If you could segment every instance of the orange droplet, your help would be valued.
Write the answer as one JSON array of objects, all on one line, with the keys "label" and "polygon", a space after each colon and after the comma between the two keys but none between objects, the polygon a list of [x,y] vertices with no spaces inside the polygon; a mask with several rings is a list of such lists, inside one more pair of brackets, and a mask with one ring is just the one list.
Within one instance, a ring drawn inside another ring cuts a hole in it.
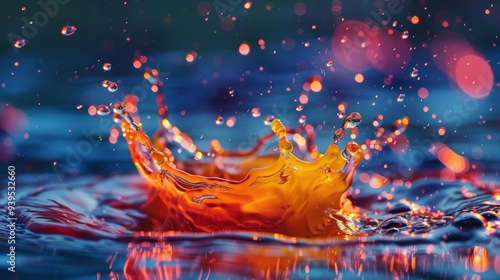
[{"label": "orange droplet", "polygon": [[320,81],[315,80],[310,83],[310,87],[313,92],[317,92],[321,91],[322,87],[322,85]]},{"label": "orange droplet", "polygon": [[446,145],[438,142],[433,145],[430,150],[443,164],[451,170],[456,173],[460,173],[468,170],[469,168],[468,160],[465,158],[457,154]]},{"label": "orange droplet", "polygon": [[302,94],[299,98],[299,102],[302,104],[307,104],[308,102],[308,96],[306,94]]},{"label": "orange droplet", "polygon": [[419,17],[418,16],[414,16],[411,18],[411,22],[414,24],[418,24],[419,22]]},{"label": "orange droplet", "polygon": [[196,59],[198,54],[194,51],[191,51],[187,53],[185,58],[187,62],[191,63],[192,62]]},{"label": "orange droplet", "polygon": [[141,66],[142,65],[140,61],[138,60],[134,60],[133,62],[133,66],[134,68],[139,69]]},{"label": "orange droplet", "polygon": [[246,43],[242,43],[239,47],[239,52],[240,54],[245,56],[249,54],[250,50],[250,48],[248,44]]},{"label": "orange droplet", "polygon": [[94,116],[97,112],[97,110],[95,106],[91,105],[90,107],[89,105],[88,111],[89,115]]},{"label": "orange droplet", "polygon": [[373,174],[369,181],[369,183],[370,187],[375,188],[379,188],[383,187],[389,183],[388,178],[385,177],[379,174],[375,173],[376,174]]},{"label": "orange droplet", "polygon": [[364,77],[361,73],[357,73],[359,74],[356,74],[354,78],[357,83],[362,83],[364,81]]}]

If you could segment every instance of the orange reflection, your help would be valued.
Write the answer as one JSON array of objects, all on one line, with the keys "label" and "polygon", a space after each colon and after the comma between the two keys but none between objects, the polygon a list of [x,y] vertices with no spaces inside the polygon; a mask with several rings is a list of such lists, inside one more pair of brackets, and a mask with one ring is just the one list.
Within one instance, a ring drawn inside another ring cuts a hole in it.
[{"label": "orange reflection", "polygon": [[390,180],[388,178],[376,173],[374,174],[373,174],[368,183],[369,183],[370,187],[375,188],[380,188],[385,186],[389,184]]},{"label": "orange reflection", "polygon": [[451,170],[456,173],[461,173],[467,171],[469,168],[469,164],[467,159],[457,154],[447,146],[443,143],[437,142],[430,149],[431,153],[435,155],[443,164]]},{"label": "orange reflection", "polygon": [[[433,275],[433,279],[457,278],[469,279],[469,274],[486,272],[494,269],[498,272],[499,258],[490,259],[487,250],[476,245],[464,260],[464,253],[459,250],[439,250],[439,246],[418,247],[418,245],[409,247],[388,246],[384,250],[363,242],[345,243],[341,240],[333,240],[325,246],[323,242],[315,246],[300,246],[297,239],[285,237],[281,235],[237,236],[227,240],[225,238],[213,239],[209,236],[192,236],[187,240],[182,240],[173,233],[168,233],[162,236],[147,236],[150,238],[169,241],[151,241],[133,242],[128,245],[128,254],[123,273],[127,279],[225,279],[235,274],[242,279],[356,279],[365,277],[371,279],[413,279],[417,275]],[[463,267],[457,271],[456,265]],[[214,251],[214,243],[218,247]]]},{"label": "orange reflection", "polygon": [[488,253],[486,249],[482,247],[479,246],[475,246],[472,253],[469,258],[469,261],[470,265],[475,272],[486,272],[489,266],[488,261]]}]

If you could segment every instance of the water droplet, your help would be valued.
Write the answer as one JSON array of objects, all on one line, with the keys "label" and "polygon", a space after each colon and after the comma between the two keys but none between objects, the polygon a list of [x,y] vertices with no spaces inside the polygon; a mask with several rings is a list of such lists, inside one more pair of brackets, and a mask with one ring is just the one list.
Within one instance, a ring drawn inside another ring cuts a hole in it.
[{"label": "water droplet", "polygon": [[411,226],[407,219],[406,219],[402,217],[393,217],[384,221],[380,224],[379,228],[383,230],[386,230],[394,228],[401,230],[403,230],[411,228]]},{"label": "water droplet", "polygon": [[66,36],[70,36],[74,34],[77,30],[77,28],[73,26],[69,25],[65,25],[67,26],[62,27],[61,32],[62,35]]},{"label": "water droplet", "polygon": [[418,69],[414,68],[413,69],[410,75],[411,75],[412,78],[414,78],[418,76]]},{"label": "water droplet", "polygon": [[300,111],[299,112],[303,110],[304,106],[302,105],[297,105],[296,107],[296,111]]},{"label": "water droplet", "polygon": [[125,104],[122,102],[116,102],[115,104],[114,102],[113,108],[113,112],[120,115],[124,113],[125,113]]},{"label": "water droplet", "polygon": [[118,87],[118,85],[116,83],[112,82],[110,82],[108,87],[108,91],[110,92],[114,92],[117,91]]},{"label": "water droplet", "polygon": [[215,122],[217,125],[221,125],[224,121],[224,118],[221,116],[217,116]]},{"label": "water droplet", "polygon": [[482,228],[486,226],[486,222],[485,218],[480,215],[476,213],[467,213],[463,212],[465,213],[461,213],[453,219],[452,224],[457,227],[463,230],[466,230],[476,228]]},{"label": "water droplet", "polygon": [[229,92],[230,95],[234,95],[234,92],[236,92],[232,89],[230,89]]},{"label": "water droplet", "polygon": [[403,213],[412,211],[411,206],[408,202],[404,201],[398,201],[393,203],[389,206],[388,213],[394,214]]},{"label": "water droplet", "polygon": [[107,115],[111,113],[111,111],[108,106],[102,105],[101,105],[97,107],[97,114],[101,116],[103,116]]},{"label": "water droplet", "polygon": [[25,46],[26,44],[26,40],[24,39],[18,39],[20,40],[16,40],[14,44],[15,47],[19,49]]},{"label": "water droplet", "polygon": [[345,131],[346,130],[350,128],[353,128],[357,126],[361,123],[362,119],[362,115],[357,112],[352,112],[354,113],[349,114],[344,120],[342,127]]},{"label": "water droplet", "polygon": [[122,115],[120,114],[114,113],[113,116],[113,121],[116,123],[120,123],[123,119]]},{"label": "water droplet", "polygon": [[337,129],[334,133],[333,143],[336,144],[337,144],[343,139],[344,135],[344,130],[342,128],[338,128],[340,129]]},{"label": "water droplet", "polygon": [[261,112],[260,108],[256,107],[254,108],[252,108],[251,113],[253,117],[257,117],[261,116]]},{"label": "water droplet", "polygon": [[112,66],[111,63],[104,63],[102,67],[104,71],[107,71],[111,70]]},{"label": "water droplet", "polygon": [[486,221],[500,221],[500,216],[496,213],[492,211],[488,210],[488,211],[481,212],[481,217],[482,215],[484,219],[485,218]]},{"label": "water droplet", "polygon": [[108,87],[111,82],[108,80],[103,80],[102,82],[102,86],[106,88]]},{"label": "water droplet", "polygon": [[349,161],[355,153],[359,152],[360,149],[357,143],[353,142],[349,142],[346,146],[344,150],[342,151],[341,156],[347,161]]},{"label": "water droplet", "polygon": [[272,115],[268,116],[264,119],[264,124],[269,126],[270,125],[271,125],[273,120],[274,120],[275,117]]},{"label": "water droplet", "polygon": [[380,127],[383,123],[383,115],[379,114],[381,115],[378,115],[374,118],[372,123],[374,127]]},{"label": "water droplet", "polygon": [[409,32],[408,31],[404,31],[402,35],[402,38],[405,39],[409,38]]},{"label": "water droplet", "polygon": [[405,97],[405,94],[401,94],[403,93],[399,94],[397,98],[397,102],[403,102]]},{"label": "water droplet", "polygon": [[344,149],[341,154],[342,158],[347,161],[350,161],[351,157],[351,156],[346,149]]},{"label": "water droplet", "polygon": [[298,120],[300,122],[298,123],[304,124],[306,121],[306,116],[305,115],[301,115]]},{"label": "water droplet", "polygon": [[82,105],[78,105],[76,108],[79,110],[84,106]]},{"label": "water droplet", "polygon": [[376,139],[377,139],[381,138],[384,133],[385,129],[384,131],[384,128],[381,127],[379,128],[375,131],[375,135]]},{"label": "water droplet", "polygon": [[331,60],[327,61],[326,66],[328,67],[332,67],[333,66],[333,62],[334,61]]},{"label": "water droplet", "polygon": [[408,127],[409,123],[409,119],[408,117],[404,117],[402,118],[397,120],[393,123],[391,128],[392,132],[398,135],[402,134]]}]

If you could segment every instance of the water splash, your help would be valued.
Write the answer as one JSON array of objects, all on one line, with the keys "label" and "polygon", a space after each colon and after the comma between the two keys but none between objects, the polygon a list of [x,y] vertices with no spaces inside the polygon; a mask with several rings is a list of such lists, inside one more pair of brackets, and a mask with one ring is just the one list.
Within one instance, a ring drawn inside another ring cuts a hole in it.
[{"label": "water splash", "polygon": [[[335,236],[353,232],[352,227],[347,226],[346,219],[333,218],[327,213],[349,211],[349,203],[344,194],[352,181],[355,169],[362,157],[361,149],[355,142],[349,142],[344,150],[340,150],[335,141],[329,145],[324,154],[320,154],[313,143],[314,132],[309,125],[307,130],[296,130],[285,127],[280,120],[267,117],[265,121],[270,124],[272,132],[260,138],[252,149],[245,151],[228,151],[222,148],[217,140],[213,140],[209,151],[200,150],[187,135],[174,126],[168,118],[161,85],[157,84],[157,98],[161,125],[152,140],[144,133],[138,117],[129,113],[124,102],[116,102],[113,107],[113,113],[120,116],[123,135],[127,141],[134,164],[147,183],[159,189],[162,202],[168,210],[164,214],[171,230],[214,232],[244,230],[278,233],[300,237]],[[290,134],[308,131],[309,141],[309,156],[313,161],[302,160],[293,155],[294,144],[286,137]],[[176,142],[192,154],[198,162],[181,161],[175,158],[169,147],[169,141]],[[259,148],[273,136],[278,138],[278,154],[266,154],[258,157]],[[361,121],[361,114],[353,113],[346,117],[341,127],[344,130],[356,127]]]}]

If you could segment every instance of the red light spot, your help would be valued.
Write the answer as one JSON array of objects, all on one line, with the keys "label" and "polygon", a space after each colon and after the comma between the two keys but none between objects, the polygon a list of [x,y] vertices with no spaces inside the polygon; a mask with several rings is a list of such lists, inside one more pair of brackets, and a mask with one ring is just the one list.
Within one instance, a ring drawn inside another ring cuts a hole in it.
[{"label": "red light spot", "polygon": [[250,52],[250,46],[246,43],[242,43],[239,48],[239,52],[240,54],[245,56],[249,54]]},{"label": "red light spot", "polygon": [[472,54],[470,55],[466,55],[458,60],[456,68],[456,79],[457,83],[463,91],[472,97],[476,98],[480,98],[488,96],[493,86],[494,79],[492,70],[489,64],[481,57],[477,55]]},{"label": "red light spot", "polygon": [[299,98],[299,102],[302,104],[307,104],[308,102],[308,96],[306,94],[302,94]]},{"label": "red light spot", "polygon": [[422,99],[424,99],[428,97],[429,93],[427,89],[423,87],[424,88],[420,88],[418,91],[418,96]]},{"label": "red light spot", "polygon": [[336,28],[333,34],[332,47],[335,57],[341,65],[350,70],[358,72],[368,69],[371,67],[370,57],[377,53],[379,48],[379,40],[375,31],[365,23],[357,21],[346,21]]},{"label": "red light spot", "polygon": [[306,8],[306,4],[301,2],[300,2],[295,5],[295,14],[299,16],[301,16],[305,14],[307,10]]},{"label": "red light spot", "polygon": [[133,67],[137,69],[139,69],[142,65],[140,61],[138,60],[134,60],[133,63]]},{"label": "red light spot", "polygon": [[97,110],[95,106],[91,105],[88,109],[88,111],[89,115],[94,116],[97,112]]}]

